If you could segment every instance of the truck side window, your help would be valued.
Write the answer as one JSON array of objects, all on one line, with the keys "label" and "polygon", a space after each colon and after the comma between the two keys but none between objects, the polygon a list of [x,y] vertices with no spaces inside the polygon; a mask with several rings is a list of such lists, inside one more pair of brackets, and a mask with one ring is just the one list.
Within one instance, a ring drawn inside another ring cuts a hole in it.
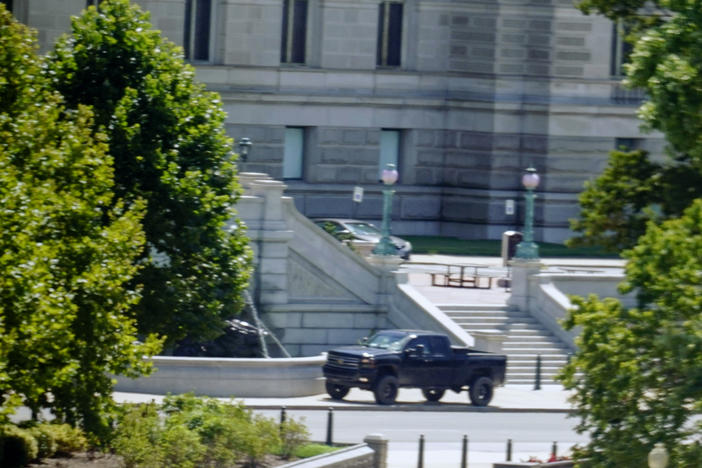
[{"label": "truck side window", "polygon": [[447,340],[442,337],[437,336],[429,337],[430,345],[434,355],[442,356],[446,356],[451,354],[450,352],[450,348],[448,344]]},{"label": "truck side window", "polygon": [[433,354],[431,345],[428,337],[420,336],[411,341],[408,345],[409,348],[417,348],[418,345],[422,345],[424,349],[422,355],[425,356],[429,356]]}]

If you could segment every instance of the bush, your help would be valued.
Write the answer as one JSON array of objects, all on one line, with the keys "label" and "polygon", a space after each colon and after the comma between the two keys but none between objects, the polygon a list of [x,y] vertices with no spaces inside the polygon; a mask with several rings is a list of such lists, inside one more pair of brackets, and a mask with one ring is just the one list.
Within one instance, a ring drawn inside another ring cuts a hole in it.
[{"label": "bush", "polygon": [[236,439],[239,451],[247,457],[248,461],[248,467],[252,468],[258,466],[258,464],[263,458],[265,454],[274,452],[275,448],[280,446],[279,428],[278,424],[271,419],[258,415],[254,415],[248,423],[237,427],[236,435]]},{"label": "bush", "polygon": [[6,425],[0,428],[0,465],[4,468],[9,468],[22,467],[26,465],[32,460],[36,459],[38,455],[38,444],[36,440],[28,430],[12,425]]},{"label": "bush", "polygon": [[[280,428],[272,419],[253,414],[240,403],[226,403],[210,398],[200,398],[188,394],[176,396],[167,396],[162,405],[148,404],[126,406],[120,415],[112,446],[116,453],[123,457],[127,468],[194,467],[206,466],[211,467],[232,466],[245,457],[249,467],[256,467],[266,454],[273,453],[282,446],[290,447],[290,451],[305,441],[308,433],[302,424],[292,421]],[[281,442],[281,433],[286,439],[286,443]]]},{"label": "bush", "polygon": [[123,458],[126,468],[135,468],[141,466],[148,466],[157,467],[161,462],[160,446],[161,430],[157,404],[151,403],[147,404],[131,405],[126,406],[120,415],[112,445],[115,452]]},{"label": "bush", "polygon": [[280,426],[280,436],[281,442],[279,454],[285,459],[289,459],[295,452],[295,451],[308,442],[309,438],[309,433],[307,429],[301,421],[297,421],[293,419],[288,419]]}]

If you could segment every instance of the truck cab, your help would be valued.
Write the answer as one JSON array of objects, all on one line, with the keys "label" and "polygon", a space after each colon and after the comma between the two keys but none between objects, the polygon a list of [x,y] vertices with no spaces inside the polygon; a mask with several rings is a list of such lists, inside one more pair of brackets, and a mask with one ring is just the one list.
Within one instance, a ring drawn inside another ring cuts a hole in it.
[{"label": "truck cab", "polygon": [[333,399],[343,399],[352,387],[373,391],[377,404],[393,404],[401,387],[420,388],[429,401],[439,401],[447,390],[458,392],[466,390],[472,403],[478,406],[486,406],[492,398],[495,386],[503,385],[506,365],[506,356],[472,350],[467,348],[452,346],[446,334],[419,330],[385,330],[362,340],[358,346],[344,347],[331,350],[327,353],[327,360],[323,368],[327,391]]}]

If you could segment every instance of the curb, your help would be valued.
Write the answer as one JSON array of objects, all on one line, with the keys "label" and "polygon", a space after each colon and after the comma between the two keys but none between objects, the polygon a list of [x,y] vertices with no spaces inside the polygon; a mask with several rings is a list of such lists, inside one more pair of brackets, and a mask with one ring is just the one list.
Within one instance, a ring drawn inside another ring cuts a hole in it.
[{"label": "curb", "polygon": [[334,410],[335,411],[360,411],[393,412],[401,411],[408,412],[444,412],[467,413],[556,413],[571,414],[575,412],[575,409],[557,408],[525,408],[503,407],[476,407],[469,405],[450,405],[400,404],[386,406],[373,404],[346,405],[298,404],[287,405],[279,404],[246,404],[245,402],[246,407],[255,410],[279,410],[283,408],[287,410],[322,411]]}]

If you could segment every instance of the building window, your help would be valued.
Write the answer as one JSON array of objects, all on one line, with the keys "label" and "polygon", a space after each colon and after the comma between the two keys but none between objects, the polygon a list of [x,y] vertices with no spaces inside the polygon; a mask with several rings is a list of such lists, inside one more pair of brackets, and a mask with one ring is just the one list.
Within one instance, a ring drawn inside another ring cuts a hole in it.
[{"label": "building window", "polygon": [[284,0],[283,5],[282,31],[281,54],[281,63],[305,63],[308,4],[308,0]]},{"label": "building window", "polygon": [[184,46],[185,58],[194,61],[210,61],[210,44],[212,13],[212,0],[186,0],[185,7]]},{"label": "building window", "polygon": [[283,163],[283,179],[301,179],[303,175],[303,170],[305,134],[304,128],[296,127],[286,127],[285,131]]},{"label": "building window", "polygon": [[624,75],[625,73],[623,66],[624,64],[629,63],[631,54],[633,50],[633,44],[627,39],[631,29],[624,21],[620,20],[613,24],[612,46],[611,65],[611,75],[619,77]]},{"label": "building window", "polygon": [[13,12],[13,0],[0,0],[0,3],[4,4],[6,8],[9,12]]},{"label": "building window", "polygon": [[381,131],[380,142],[379,171],[378,170],[379,179],[380,181],[382,174],[382,170],[386,168],[387,164],[394,164],[396,168],[399,168],[398,161],[399,163],[400,149],[400,138],[401,132],[398,130],[385,129]]},{"label": "building window", "polygon": [[641,139],[635,138],[615,138],[615,149],[619,151],[626,152],[630,152],[636,150],[640,148]]},{"label": "building window", "polygon": [[403,3],[385,1],[380,3],[379,8],[378,36],[377,45],[377,66],[397,67],[401,65],[402,28],[403,8]]}]

